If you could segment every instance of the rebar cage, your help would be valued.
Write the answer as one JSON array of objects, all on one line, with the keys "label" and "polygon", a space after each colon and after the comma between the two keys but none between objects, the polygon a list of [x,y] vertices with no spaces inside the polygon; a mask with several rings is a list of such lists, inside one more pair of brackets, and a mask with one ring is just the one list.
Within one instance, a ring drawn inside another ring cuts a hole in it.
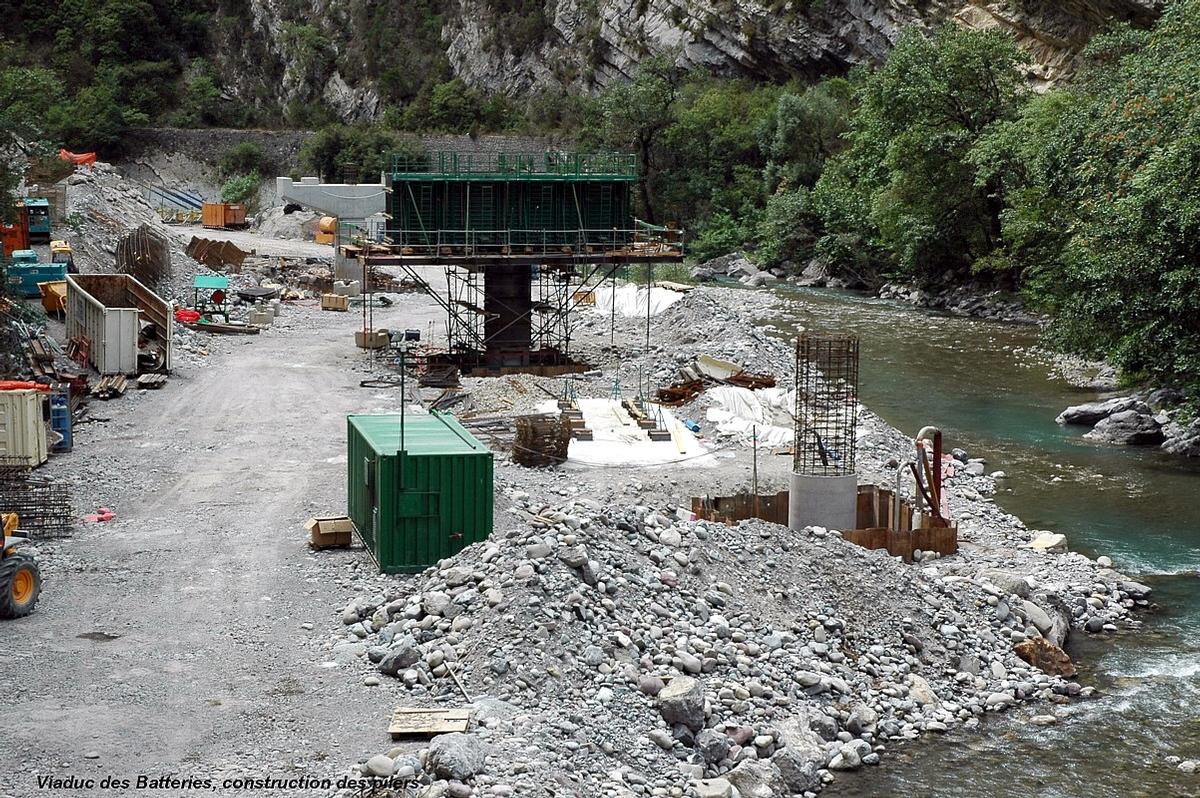
[{"label": "rebar cage", "polygon": [[796,342],[796,389],[794,453],[793,468],[796,473],[812,476],[843,476],[855,473],[855,446],[858,402],[859,354],[858,336],[838,334],[827,335],[803,333]]},{"label": "rebar cage", "polygon": [[36,541],[68,537],[74,525],[69,486],[64,484],[51,482],[48,478],[31,476],[29,464],[22,458],[0,457],[0,510],[17,513],[21,531]]}]

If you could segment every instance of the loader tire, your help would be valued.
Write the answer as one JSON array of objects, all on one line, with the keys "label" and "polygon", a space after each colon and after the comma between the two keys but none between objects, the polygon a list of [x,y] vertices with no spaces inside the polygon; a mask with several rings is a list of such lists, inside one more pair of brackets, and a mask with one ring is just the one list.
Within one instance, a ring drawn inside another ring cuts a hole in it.
[{"label": "loader tire", "polygon": [[0,560],[0,618],[17,618],[25,616],[32,612],[40,594],[42,583],[40,571],[34,558],[27,554],[15,554]]}]

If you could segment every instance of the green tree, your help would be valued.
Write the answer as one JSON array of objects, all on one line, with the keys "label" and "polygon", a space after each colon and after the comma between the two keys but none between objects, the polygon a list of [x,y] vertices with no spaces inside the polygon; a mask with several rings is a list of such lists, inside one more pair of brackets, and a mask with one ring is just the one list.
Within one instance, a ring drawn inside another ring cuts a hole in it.
[{"label": "green tree", "polygon": [[222,185],[221,198],[223,202],[238,203],[246,203],[250,205],[257,205],[257,196],[258,188],[262,181],[261,175],[255,171],[248,174],[231,177]]},{"label": "green tree", "polygon": [[637,153],[640,168],[639,186],[642,215],[653,224],[659,216],[653,189],[658,164],[656,159],[657,145],[664,132],[673,121],[676,103],[682,76],[667,57],[657,56],[642,60],[635,79],[614,86],[603,95],[598,106],[600,139],[609,146],[621,149],[631,149]]},{"label": "green tree", "polygon": [[1070,234],[1061,254],[1062,267],[1036,287],[1057,313],[1051,329],[1053,341],[1068,349],[1109,358],[1130,377],[1184,385],[1195,394],[1200,390],[1200,0],[1183,0],[1169,5],[1150,33],[1119,29],[1095,41],[1085,54],[1089,64],[1071,90],[1064,121],[1051,130],[1066,151],[1059,158],[1069,166],[1068,179],[1057,183],[1035,173],[1021,188],[1069,198],[1071,205],[1067,221]]},{"label": "green tree", "polygon": [[336,180],[351,171],[365,180],[375,180],[388,164],[388,158],[390,154],[417,155],[423,152],[419,142],[410,137],[395,133],[377,125],[352,126],[335,124],[321,129],[308,140],[301,150],[300,158],[305,167],[315,171],[326,180]]},{"label": "green tree", "polygon": [[763,151],[767,159],[764,175],[768,190],[773,191],[782,183],[794,186],[812,186],[820,176],[827,160],[844,149],[853,103],[853,87],[847,79],[833,77],[799,93],[788,91],[781,95],[773,113],[767,118],[761,133]]},{"label": "green tree", "polygon": [[277,170],[277,166],[260,145],[252,142],[243,142],[231,148],[222,156],[220,164],[220,171],[222,175],[231,176],[255,173],[262,175],[272,174]]},{"label": "green tree", "polygon": [[14,200],[17,188],[24,173],[24,161],[48,154],[51,149],[45,139],[45,131],[42,122],[49,108],[62,99],[63,87],[51,71],[41,68],[10,67],[0,69],[0,221],[11,222],[15,215]]},{"label": "green tree", "polygon": [[996,185],[977,185],[975,170],[967,158],[976,142],[996,123],[1013,117],[1021,105],[1025,84],[1017,68],[1022,57],[1012,41],[1001,33],[972,31],[947,25],[931,36],[916,32],[905,33],[883,67],[866,78],[856,93],[858,108],[847,135],[850,148],[832,161],[816,185],[814,204],[821,212],[830,240],[825,250],[834,251],[833,243],[848,237],[886,254],[902,273],[926,279],[973,264],[991,253],[1001,240],[1000,215],[1003,205]]}]

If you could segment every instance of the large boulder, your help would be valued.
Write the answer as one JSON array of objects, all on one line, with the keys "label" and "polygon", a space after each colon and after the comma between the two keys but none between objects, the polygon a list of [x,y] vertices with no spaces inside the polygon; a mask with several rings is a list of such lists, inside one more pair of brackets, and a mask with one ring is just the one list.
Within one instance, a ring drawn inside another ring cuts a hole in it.
[{"label": "large boulder", "polygon": [[740,256],[727,264],[725,274],[730,277],[737,278],[746,277],[758,273],[758,269],[745,257]]},{"label": "large boulder", "polygon": [[741,252],[733,252],[715,258],[698,265],[696,268],[715,276],[741,277],[758,271]]},{"label": "large boulder", "polygon": [[1151,415],[1131,409],[1115,413],[1099,421],[1093,429],[1084,436],[1086,439],[1124,445],[1149,445],[1161,443],[1164,438],[1160,423]]},{"label": "large boulder", "polygon": [[439,778],[463,781],[485,770],[486,750],[483,743],[473,735],[458,732],[435,736],[430,743],[426,768],[431,771]]},{"label": "large boulder", "polygon": [[782,746],[771,759],[778,769],[789,792],[795,794],[817,790],[822,782],[818,773],[825,763],[826,759],[824,740],[811,728],[813,718],[817,713],[810,716],[802,714],[795,715],[776,726],[775,736]]},{"label": "large boulder", "polygon": [[731,798],[732,794],[732,786],[730,782],[723,778],[715,778],[711,779],[693,779],[692,786],[697,798]]},{"label": "large boulder", "polygon": [[1019,642],[1015,647],[1015,653],[1024,661],[1048,674],[1067,677],[1074,677],[1077,671],[1070,658],[1059,646],[1041,637],[1036,637]]},{"label": "large boulder", "polygon": [[1068,407],[1056,417],[1056,423],[1066,425],[1074,425],[1091,426],[1116,413],[1132,410],[1142,413],[1149,413],[1151,409],[1135,396],[1127,397],[1118,397],[1102,401],[1082,404]]},{"label": "large boulder", "polygon": [[378,665],[378,670],[388,676],[397,676],[400,672],[416,663],[421,657],[414,639],[410,636],[405,636],[392,644]]},{"label": "large boulder", "polygon": [[1024,574],[1002,569],[983,569],[979,575],[979,581],[990,583],[1006,594],[1015,594],[1022,597],[1027,597],[1030,593],[1030,587]]},{"label": "large boulder", "polygon": [[798,283],[802,286],[820,287],[825,285],[830,276],[828,266],[825,262],[818,259],[812,259],[802,271],[799,277]]},{"label": "large boulder", "polygon": [[741,278],[740,282],[748,287],[761,287],[775,282],[779,279],[770,272],[764,271],[757,271]]},{"label": "large boulder", "polygon": [[704,729],[695,737],[695,748],[709,765],[714,765],[720,762],[730,754],[731,741],[728,735],[713,729]]},{"label": "large boulder", "polygon": [[777,766],[770,761],[748,759],[741,762],[724,777],[737,790],[742,798],[775,798],[786,793],[782,777]]},{"label": "large boulder", "polygon": [[1191,457],[1200,457],[1200,418],[1185,426],[1176,422],[1172,422],[1163,427],[1164,439],[1162,449],[1168,453]]},{"label": "large boulder", "polygon": [[1021,608],[1026,619],[1043,634],[1048,633],[1053,625],[1053,621],[1048,613],[1036,604],[1027,600],[1022,602]]},{"label": "large boulder", "polygon": [[661,716],[670,724],[681,724],[695,732],[704,727],[704,694],[702,685],[698,680],[687,676],[674,677],[658,694],[657,699]]}]

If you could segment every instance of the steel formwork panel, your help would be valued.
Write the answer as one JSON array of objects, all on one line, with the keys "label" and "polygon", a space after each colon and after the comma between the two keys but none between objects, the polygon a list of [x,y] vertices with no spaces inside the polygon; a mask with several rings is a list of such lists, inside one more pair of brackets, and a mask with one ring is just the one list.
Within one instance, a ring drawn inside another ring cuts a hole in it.
[{"label": "steel formwork panel", "polygon": [[585,245],[616,248],[632,242],[635,228],[628,183],[613,180],[564,182],[473,180],[449,180],[415,183],[403,176],[393,175],[388,202],[389,222],[386,236],[394,245],[416,247],[445,246],[570,246]]}]

